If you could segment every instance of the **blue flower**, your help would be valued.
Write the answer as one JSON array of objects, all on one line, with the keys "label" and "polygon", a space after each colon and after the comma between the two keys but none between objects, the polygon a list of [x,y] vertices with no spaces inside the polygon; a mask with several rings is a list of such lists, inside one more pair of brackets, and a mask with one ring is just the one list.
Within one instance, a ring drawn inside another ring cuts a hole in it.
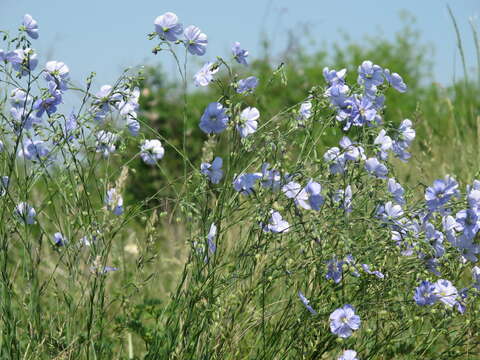
[{"label": "blue flower", "polygon": [[456,243],[456,234],[459,227],[454,217],[450,215],[447,215],[442,218],[442,225],[446,235],[448,241],[452,243]]},{"label": "blue flower", "polygon": [[37,124],[41,123],[41,119],[37,118],[34,113],[26,114],[23,108],[19,107],[13,107],[10,109],[10,113],[14,121],[15,130],[18,131],[22,128],[27,129],[31,129],[33,124]]},{"label": "blue flower", "polygon": [[301,291],[298,291],[298,295],[301,301],[307,309],[312,315],[317,315],[318,313],[313,309],[311,305],[309,305],[309,301],[304,295]]},{"label": "blue flower", "polygon": [[310,101],[306,101],[301,104],[298,115],[297,120],[302,121],[307,120],[311,117],[312,113],[311,108],[312,110],[312,104]]},{"label": "blue flower", "polygon": [[23,157],[28,160],[35,161],[41,161],[45,160],[48,156],[50,152],[49,148],[46,145],[44,141],[38,140],[26,139],[23,143],[19,151],[18,156]]},{"label": "blue flower", "polygon": [[137,116],[136,111],[138,110],[139,106],[140,89],[137,86],[133,89],[125,92],[124,96],[116,105],[119,111],[120,115],[130,117],[136,119]]},{"label": "blue flower", "polygon": [[110,103],[114,101],[119,101],[121,97],[117,94],[112,94],[113,88],[111,85],[102,85],[99,92],[97,92],[95,96],[96,98],[92,103],[93,107],[92,110],[95,120],[99,122],[103,122],[110,111],[111,110]]},{"label": "blue flower", "polygon": [[269,222],[269,223],[263,226],[263,231],[267,232],[278,233],[284,233],[289,231],[289,226],[290,226],[288,222],[284,220],[279,212],[272,210],[270,211],[271,215]]},{"label": "blue flower", "polygon": [[217,73],[219,71],[219,67],[213,62],[206,62],[202,67],[194,76],[194,82],[195,86],[207,86],[213,79],[213,74]]},{"label": "blue flower", "polygon": [[96,266],[90,266],[90,271],[95,274],[104,275],[105,275],[110,272],[118,271],[118,268],[109,266],[103,266],[103,267],[94,265]]},{"label": "blue flower", "polygon": [[168,12],[158,17],[154,20],[155,30],[156,32],[162,39],[170,41],[176,41],[181,34],[183,30],[182,24],[179,23],[177,15],[171,12]]},{"label": "blue flower", "polygon": [[343,107],[339,111],[336,118],[340,122],[345,122],[344,131],[349,130],[352,125],[357,127],[362,126],[373,123],[377,118],[377,111],[376,106],[369,97],[365,96],[360,97],[356,97],[351,97],[345,100]]},{"label": "blue flower", "polygon": [[347,304],[341,308],[337,309],[331,314],[329,318],[330,322],[330,328],[332,333],[342,338],[347,338],[351,336],[353,331],[359,329],[361,321],[359,316],[355,314],[354,308],[351,305]]},{"label": "blue flower", "polygon": [[372,62],[367,60],[360,65],[358,69],[359,76],[358,77],[358,82],[360,85],[364,85],[366,89],[371,89],[372,87],[376,87],[384,82],[384,73],[381,67],[372,63]]},{"label": "blue flower", "polygon": [[72,110],[69,116],[66,118],[62,127],[63,136],[67,141],[71,141],[74,137],[73,133],[76,128],[77,130],[78,124],[77,117],[74,111],[75,110]]},{"label": "blue flower", "polygon": [[11,63],[13,69],[18,72],[20,76],[24,76],[28,74],[35,69],[38,64],[37,54],[35,53],[33,49],[28,48],[23,50],[19,49],[8,52],[5,56],[5,60]]},{"label": "blue flower", "polygon": [[13,107],[24,109],[23,108],[25,104],[29,104],[31,102],[32,98],[29,94],[27,97],[27,94],[25,90],[19,88],[13,89],[10,95],[10,102]]},{"label": "blue flower", "polygon": [[67,243],[68,242],[66,238],[64,238],[63,234],[59,232],[56,232],[53,236],[53,238],[55,245],[60,246],[65,246]]},{"label": "blue flower", "polygon": [[462,234],[451,244],[456,247],[460,251],[461,255],[461,261],[464,263],[468,261],[475,262],[479,261],[476,255],[480,253],[480,246],[472,241],[475,239],[470,238],[464,234]]},{"label": "blue flower", "polygon": [[382,179],[385,179],[388,173],[388,171],[387,167],[383,164],[379,162],[377,158],[373,157],[366,160],[365,165],[365,167],[366,171],[375,176]]},{"label": "blue flower", "polygon": [[329,85],[340,84],[344,84],[347,70],[343,69],[339,71],[333,70],[334,69],[330,70],[327,66],[323,70],[323,75],[326,81]]},{"label": "blue flower", "polygon": [[274,190],[278,190],[280,187],[282,183],[282,178],[280,172],[274,169],[269,170],[270,165],[269,163],[266,163],[262,164],[262,178],[261,185],[266,188],[268,188]]},{"label": "blue flower", "polygon": [[473,182],[473,186],[467,186],[467,201],[470,208],[480,210],[480,181],[476,180]]},{"label": "blue flower", "polygon": [[404,214],[403,210],[401,206],[397,204],[393,204],[390,200],[385,205],[381,206],[377,209],[377,216],[379,216],[381,220],[387,223],[391,223],[392,222],[398,224],[398,221]]},{"label": "blue flower", "polygon": [[[288,198],[297,199],[302,191],[302,187],[299,183],[291,181],[292,182],[290,182],[283,186],[282,190],[284,193]],[[305,201],[307,198],[307,196],[305,196],[304,199]],[[307,194],[302,194],[302,195],[306,195]]]},{"label": "blue flower", "polygon": [[334,107],[345,108],[348,106],[347,101],[348,97],[347,96],[350,90],[348,86],[342,83],[333,83],[325,92],[325,96],[328,97],[331,103]]},{"label": "blue flower", "polygon": [[362,264],[361,267],[362,265],[363,270],[367,273],[371,275],[375,275],[377,278],[382,279],[386,276],[381,272],[377,270],[372,271],[370,268],[370,266],[366,264]]},{"label": "blue flower", "polygon": [[205,54],[208,42],[207,35],[201,32],[199,28],[193,25],[191,25],[184,29],[185,44],[188,50],[192,55],[196,55],[201,56]]},{"label": "blue flower", "polygon": [[212,256],[216,251],[216,245],[214,241],[217,234],[217,227],[213,222],[210,227],[209,233],[207,235],[207,239],[209,251]]},{"label": "blue flower", "polygon": [[36,114],[36,117],[41,118],[46,111],[49,117],[57,111],[57,105],[59,105],[62,101],[62,97],[58,95],[56,96],[51,96],[44,99],[39,99],[34,102],[33,107],[34,110],[37,110]]},{"label": "blue flower", "polygon": [[357,269],[356,262],[354,258],[351,254],[349,254],[345,257],[344,264],[347,264],[349,267],[350,272],[351,270],[352,275],[356,277],[360,277],[361,276]]},{"label": "blue flower", "polygon": [[129,131],[132,136],[136,136],[139,134],[140,128],[140,123],[136,120],[132,118],[129,117],[127,120],[127,127]]},{"label": "blue flower", "polygon": [[412,123],[410,119],[406,119],[401,122],[401,123],[398,129],[399,135],[399,141],[404,141],[409,144],[413,141],[416,135],[415,131],[412,127]]},{"label": "blue flower", "polygon": [[434,293],[434,285],[428,281],[422,281],[419,286],[415,289],[414,296],[414,300],[417,304],[421,306],[432,305],[438,300],[437,296]]},{"label": "blue flower", "polygon": [[384,72],[385,77],[387,81],[393,88],[402,93],[406,92],[407,90],[407,86],[404,82],[401,76],[397,73],[393,73],[391,74],[389,69],[385,69]]},{"label": "blue flower", "polygon": [[209,232],[207,235],[207,240],[208,252],[205,252],[204,248],[199,246],[195,241],[194,244],[195,249],[196,247],[197,252],[201,254],[205,253],[204,262],[208,264],[210,256],[211,255],[215,254],[217,247],[214,241],[217,235],[217,226],[213,222],[210,227]]},{"label": "blue flower", "polygon": [[389,193],[393,195],[394,199],[398,204],[403,205],[405,204],[404,194],[404,190],[400,183],[396,182],[397,181],[393,178],[388,178],[387,188],[389,192]]},{"label": "blue flower", "polygon": [[222,178],[223,176],[223,171],[222,169],[223,161],[221,157],[215,157],[214,162],[213,160],[212,164],[208,163],[202,163],[201,166],[201,172],[208,177],[213,184],[218,184]]},{"label": "blue flower", "polygon": [[58,90],[64,91],[68,89],[67,82],[69,78],[69,69],[67,65],[62,62],[56,61],[48,61],[45,66],[45,80],[49,82],[53,82]]},{"label": "blue flower", "polygon": [[336,191],[335,192],[332,199],[334,203],[339,203],[341,208],[346,212],[348,213],[352,211],[352,190],[350,185],[347,185],[345,189],[340,189]]},{"label": "blue flower", "polygon": [[248,65],[246,57],[247,58],[249,54],[250,53],[246,50],[241,48],[240,44],[239,42],[235,42],[232,47],[232,51],[234,58],[237,62],[246,66]]},{"label": "blue flower", "polygon": [[208,134],[215,133],[217,134],[223,132],[227,127],[229,119],[227,115],[225,114],[225,110],[221,104],[217,102],[213,102],[208,105],[203,114],[200,120],[199,126],[202,131]]},{"label": "blue flower", "polygon": [[118,268],[109,266],[104,266],[102,272],[102,274],[105,274],[109,272],[118,271]]},{"label": "blue flower", "polygon": [[241,138],[244,138],[251,134],[255,133],[257,129],[258,123],[257,121],[260,115],[258,109],[254,107],[246,107],[241,113],[239,118],[239,122],[236,126],[236,128],[239,133]]},{"label": "blue flower", "polygon": [[244,195],[250,195],[253,191],[253,189],[257,181],[258,180],[262,178],[262,174],[260,173],[247,173],[245,174],[241,174],[235,177],[234,181],[233,182],[234,189]]},{"label": "blue flower", "polygon": [[340,147],[344,150],[344,156],[345,160],[354,161],[363,160],[367,159],[366,158],[363,147],[357,145],[353,142],[346,136],[343,136],[339,143]]},{"label": "blue flower", "polygon": [[23,19],[23,23],[22,23],[24,31],[33,39],[38,39],[39,35],[38,30],[38,24],[36,20],[30,15],[29,14],[25,14]]},{"label": "blue flower", "polygon": [[308,201],[299,200],[299,205],[306,209],[319,210],[324,202],[324,198],[321,194],[322,188],[320,184],[316,182],[311,179],[307,184],[303,190],[304,190],[308,197]]},{"label": "blue flower", "polygon": [[239,80],[237,88],[237,93],[241,94],[253,92],[258,85],[259,80],[255,76],[251,76],[244,79]]},{"label": "blue flower", "polygon": [[336,283],[338,284],[342,280],[343,272],[343,267],[344,261],[340,261],[335,258],[333,258],[327,262],[327,272],[326,276],[325,276],[327,280],[332,280]]},{"label": "blue flower", "polygon": [[456,230],[463,232],[466,237],[470,238],[474,238],[480,228],[480,217],[477,209],[465,209],[457,212],[455,220],[457,225]]},{"label": "blue flower", "polygon": [[321,185],[311,179],[303,189],[301,185],[293,181],[283,186],[282,190],[288,198],[294,199],[295,203],[301,207],[307,210],[320,210],[320,209],[324,202],[324,198],[321,194]]},{"label": "blue flower", "polygon": [[438,179],[434,181],[432,186],[427,188],[425,192],[425,199],[428,207],[430,211],[442,211],[445,206],[453,196],[458,196],[458,184],[453,177],[448,175],[443,179]]},{"label": "blue flower", "polygon": [[406,161],[412,156],[406,151],[414,139],[416,135],[415,131],[412,127],[412,123],[408,118],[402,121],[398,130],[398,137],[393,143],[392,149],[396,156],[403,161]]},{"label": "blue flower", "polygon": [[391,138],[387,135],[386,136],[386,132],[383,128],[377,136],[374,141],[374,145],[378,145],[378,151],[377,155],[380,159],[384,161],[387,160],[388,156],[388,152],[387,151],[391,150],[393,146],[393,142]]},{"label": "blue flower", "polygon": [[427,239],[431,244],[435,251],[435,257],[439,258],[443,256],[445,252],[445,248],[443,246],[443,240],[444,238],[443,233],[435,229],[434,225],[429,222],[424,223],[426,241]]},{"label": "blue flower", "polygon": [[480,267],[476,266],[475,265],[472,269],[473,287],[480,291]]},{"label": "blue flower", "polygon": [[357,356],[357,352],[353,350],[345,350],[343,353],[337,360],[360,360],[355,356]]},{"label": "blue flower", "polygon": [[437,258],[433,257],[434,258],[429,257],[425,257],[425,254],[419,252],[418,257],[424,261],[426,269],[432,273],[437,276],[441,276],[441,274],[438,268],[439,264]]},{"label": "blue flower", "polygon": [[328,149],[323,156],[324,160],[328,163],[330,172],[333,174],[343,174],[345,171],[345,166],[346,160],[344,154],[343,155],[338,147],[333,147],[329,149]]}]

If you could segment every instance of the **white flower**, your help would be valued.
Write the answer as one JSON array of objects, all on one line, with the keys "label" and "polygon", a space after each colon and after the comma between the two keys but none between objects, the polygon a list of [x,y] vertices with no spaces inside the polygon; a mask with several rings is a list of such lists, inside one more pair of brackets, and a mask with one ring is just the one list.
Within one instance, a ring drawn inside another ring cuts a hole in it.
[{"label": "white flower", "polygon": [[123,199],[121,195],[117,193],[115,188],[110,188],[107,192],[105,200],[105,204],[106,204],[108,209],[118,216],[124,213],[123,205]]},{"label": "white flower", "polygon": [[163,158],[164,154],[164,149],[160,141],[156,139],[151,140],[145,140],[141,147],[141,151],[140,155],[142,159],[145,163],[149,165],[153,165],[159,160]]},{"label": "white flower", "polygon": [[251,134],[255,133],[257,129],[258,123],[257,121],[260,115],[259,110],[254,107],[247,107],[241,112],[240,117],[239,124],[236,126],[237,130],[242,138],[246,137]]},{"label": "white flower", "polygon": [[306,120],[310,118],[311,116],[312,103],[309,101],[302,103],[299,110],[298,120]]},{"label": "white flower", "polygon": [[100,130],[96,135],[96,151],[97,153],[101,153],[103,157],[107,157],[116,150],[116,146],[115,143],[117,140],[117,135],[114,134],[110,132],[102,130]]},{"label": "white flower", "polygon": [[290,226],[288,222],[284,220],[279,212],[271,210],[271,215],[270,222],[266,225],[262,227],[265,232],[280,233],[288,232]]},{"label": "white flower", "polygon": [[131,91],[127,94],[126,99],[122,99],[117,105],[118,109],[119,109],[120,115],[125,116],[129,115],[133,117],[134,118],[136,118],[136,111],[138,110],[139,106],[139,101],[140,91],[138,87],[136,87]]},{"label": "white flower", "polygon": [[217,73],[219,69],[217,65],[214,68],[215,63],[211,62],[206,62],[200,70],[193,76],[195,86],[207,86],[213,79],[213,74]]},{"label": "white flower", "polygon": [[30,225],[35,224],[36,220],[36,212],[34,208],[25,202],[21,202],[16,206],[15,213],[21,220]]},{"label": "white flower", "polygon": [[449,307],[453,307],[457,302],[458,292],[457,290],[450,281],[444,279],[440,279],[432,285],[434,286],[433,294],[438,297],[439,300]]}]

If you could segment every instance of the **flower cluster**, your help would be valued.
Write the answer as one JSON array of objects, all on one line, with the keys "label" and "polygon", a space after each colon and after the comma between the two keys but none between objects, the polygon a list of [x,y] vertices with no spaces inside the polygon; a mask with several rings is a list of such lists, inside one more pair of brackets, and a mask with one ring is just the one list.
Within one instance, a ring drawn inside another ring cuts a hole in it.
[{"label": "flower cluster", "polygon": [[[179,21],[177,15],[171,12],[168,12],[157,17],[154,21],[155,31],[161,40],[171,42],[179,42],[183,43],[188,51],[193,55],[201,56],[205,54],[208,42],[208,38],[206,34],[202,33],[200,29],[194,25],[190,25],[185,28],[183,26]],[[183,39],[179,38],[183,33]]]}]

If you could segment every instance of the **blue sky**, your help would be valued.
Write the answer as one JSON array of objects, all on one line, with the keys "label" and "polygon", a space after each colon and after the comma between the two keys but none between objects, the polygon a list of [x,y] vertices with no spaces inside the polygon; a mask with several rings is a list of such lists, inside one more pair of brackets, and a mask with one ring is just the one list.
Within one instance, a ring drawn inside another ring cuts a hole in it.
[{"label": "blue sky", "polygon": [[[84,79],[91,70],[97,73],[97,84],[112,83],[125,67],[143,64],[156,65],[162,63],[166,71],[174,71],[173,64],[161,55],[154,56],[150,53],[154,43],[146,39],[146,34],[152,31],[155,17],[167,11],[175,12],[184,25],[196,24],[209,36],[209,49],[201,62],[212,59],[217,55],[227,55],[233,41],[240,41],[242,46],[250,50],[253,59],[260,46],[260,32],[265,30],[274,41],[274,50],[281,50],[286,46],[286,30],[294,30],[301,38],[304,24],[308,24],[317,43],[323,45],[341,40],[340,30],[359,42],[365,35],[381,34],[390,38],[403,27],[398,13],[403,9],[415,15],[424,40],[433,44],[436,51],[434,57],[435,66],[433,70],[436,80],[442,83],[449,83],[455,75],[461,74],[460,59],[456,50],[455,34],[446,9],[447,2],[436,0],[405,0],[401,1],[361,0],[328,1],[324,0],[292,0],[194,1],[179,1],[173,2],[146,0],[131,1],[91,0],[76,1],[54,0],[45,1],[33,0],[0,0],[0,28],[12,31],[17,29],[25,13],[29,13],[38,21],[40,29],[40,39],[35,42],[35,48],[39,53],[41,62],[55,59],[64,62],[70,67],[72,78],[77,81]],[[450,5],[460,26],[469,67],[474,68],[476,62],[473,39],[468,20],[472,17],[480,30],[480,0],[451,0]]]}]

